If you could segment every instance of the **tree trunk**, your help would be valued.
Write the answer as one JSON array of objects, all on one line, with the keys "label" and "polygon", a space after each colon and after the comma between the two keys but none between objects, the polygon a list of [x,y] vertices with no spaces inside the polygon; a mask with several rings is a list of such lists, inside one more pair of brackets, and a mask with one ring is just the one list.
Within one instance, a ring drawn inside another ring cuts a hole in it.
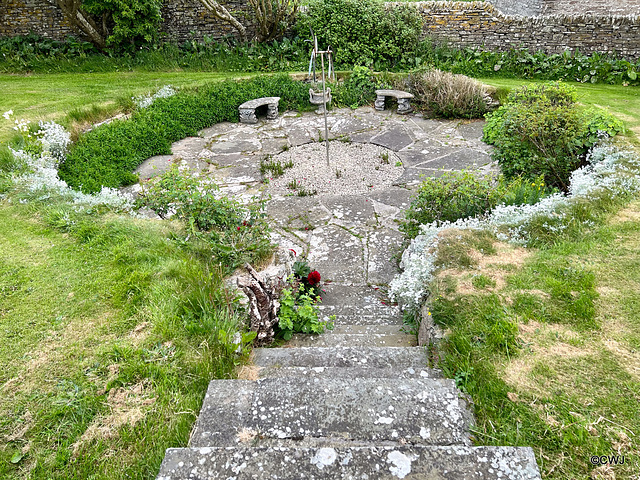
[{"label": "tree trunk", "polygon": [[73,28],[88,37],[92,43],[102,50],[106,47],[106,32],[101,32],[92,17],[81,10],[81,0],[50,0],[50,3],[58,6],[62,11],[66,19]]},{"label": "tree trunk", "polygon": [[214,0],[200,0],[201,4],[217,18],[229,24],[239,32],[242,41],[244,42],[248,41],[246,29],[223,5]]}]

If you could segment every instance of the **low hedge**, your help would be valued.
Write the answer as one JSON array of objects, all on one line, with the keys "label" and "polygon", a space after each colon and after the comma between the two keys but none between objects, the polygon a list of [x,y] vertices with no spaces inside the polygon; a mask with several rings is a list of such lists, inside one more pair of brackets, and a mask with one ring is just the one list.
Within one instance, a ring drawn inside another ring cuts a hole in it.
[{"label": "low hedge", "polygon": [[171,97],[158,99],[149,108],[137,110],[129,119],[110,123],[83,134],[71,149],[64,163],[60,165],[59,176],[72,187],[89,194],[100,191],[103,186],[115,188],[137,182],[137,178],[132,172],[146,159],[154,155],[171,154],[171,143],[189,136],[195,136],[199,130],[224,121],[239,122],[238,106],[247,100],[268,96],[280,96],[280,110],[294,109],[299,110],[311,109],[308,99],[308,85],[293,80],[286,75],[256,77],[250,80],[213,83],[196,89],[183,91]]}]

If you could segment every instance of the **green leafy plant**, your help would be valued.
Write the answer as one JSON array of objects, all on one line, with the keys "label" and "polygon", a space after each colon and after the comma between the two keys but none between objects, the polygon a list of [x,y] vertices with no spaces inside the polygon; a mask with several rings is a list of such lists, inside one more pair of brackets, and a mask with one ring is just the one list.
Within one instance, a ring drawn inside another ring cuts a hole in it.
[{"label": "green leafy plant", "polygon": [[339,106],[347,106],[355,109],[359,106],[370,104],[375,98],[375,89],[379,87],[372,72],[369,68],[361,66],[355,66],[346,80],[333,85],[332,87],[334,103]]},{"label": "green leafy plant", "polygon": [[77,142],[72,146],[65,162],[60,167],[58,175],[71,186],[87,193],[99,192],[103,186],[114,188],[136,182],[138,178],[131,172],[145,160],[154,155],[170,153],[171,143],[189,136],[195,136],[199,130],[223,121],[238,122],[238,105],[247,100],[270,95],[281,96],[280,107],[284,109],[308,109],[308,90],[302,82],[296,82],[285,74],[267,77],[259,77],[246,81],[229,81],[214,83],[192,90],[184,90],[171,97],[157,99],[147,108],[136,111],[130,119],[109,123],[80,136]]},{"label": "green leafy plant", "polygon": [[273,248],[268,238],[269,226],[265,219],[264,204],[260,202],[246,206],[225,197],[218,198],[215,194],[217,186],[173,165],[169,170],[159,177],[156,181],[145,187],[137,202],[138,206],[148,207],[164,218],[171,214],[183,221],[188,227],[188,235],[196,240],[203,242],[224,271],[230,272],[247,262],[255,262],[269,255]]},{"label": "green leafy plant", "polygon": [[497,147],[491,156],[499,162],[503,173],[509,178],[521,175],[527,178],[533,178],[542,175],[546,184],[566,191],[571,172],[584,164],[586,153],[598,140],[598,135],[604,134],[612,137],[622,130],[622,123],[606,112],[593,109],[583,110],[577,105],[575,88],[559,83],[525,85],[508,95],[507,103],[494,112],[488,115],[483,140]]},{"label": "green leafy plant", "polygon": [[413,51],[418,42],[422,27],[422,21],[416,9],[406,5],[396,5],[387,9],[379,0],[313,0],[305,13],[301,15],[297,27],[300,37],[307,37],[310,26],[316,34],[320,45],[331,45],[335,53],[335,63],[342,65],[361,65],[370,66],[378,70],[397,64],[409,52]]},{"label": "green leafy plant", "polygon": [[289,340],[294,333],[318,334],[323,332],[328,323],[319,320],[319,311],[317,305],[319,297],[314,294],[313,290],[306,288],[304,284],[300,283],[296,288],[284,288],[281,293],[280,298],[280,308],[278,314],[279,321],[278,326],[280,334],[285,340]]},{"label": "green leafy plant", "polygon": [[508,180],[504,177],[500,177],[496,180],[484,177],[480,177],[471,172],[465,171],[446,173],[438,178],[429,178],[423,181],[413,199],[400,226],[400,230],[409,238],[413,238],[420,233],[420,225],[435,222],[453,222],[459,219],[484,214],[497,205],[502,204],[509,205],[534,204],[553,190],[547,188],[542,177],[532,180],[528,180],[518,177]]}]

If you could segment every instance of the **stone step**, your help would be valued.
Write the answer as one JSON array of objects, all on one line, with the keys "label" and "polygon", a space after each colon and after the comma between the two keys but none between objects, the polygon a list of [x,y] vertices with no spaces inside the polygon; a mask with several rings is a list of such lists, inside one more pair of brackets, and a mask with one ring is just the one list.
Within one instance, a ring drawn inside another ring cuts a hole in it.
[{"label": "stone step", "polygon": [[453,381],[445,379],[416,378],[412,379],[364,378],[357,379],[288,377],[284,378],[267,378],[256,381],[240,380],[216,380],[211,382],[190,442],[191,447],[222,446],[234,446],[248,435],[255,446],[310,446],[365,445],[369,442],[438,445],[469,444],[467,415],[458,399],[458,392]]},{"label": "stone step", "polygon": [[326,330],[325,334],[331,335],[334,334],[357,334],[380,335],[386,335],[407,334],[404,330],[404,325],[378,325],[367,324],[363,325],[335,325],[333,330]]},{"label": "stone step", "polygon": [[427,368],[417,368],[410,367],[405,369],[389,368],[375,368],[363,366],[345,367],[288,367],[270,366],[268,367],[260,367],[257,373],[260,378],[270,378],[303,377],[308,379],[315,378],[345,378],[354,380],[358,378],[443,378],[442,373],[438,370]]},{"label": "stone step", "polygon": [[342,285],[332,283],[323,285],[322,290],[322,304],[326,306],[334,306],[347,308],[350,306],[363,306],[369,308],[386,308],[388,309],[397,308],[390,304],[388,298],[381,290],[367,286]]},{"label": "stone step", "polygon": [[527,447],[409,446],[394,446],[373,445],[360,447],[350,447],[298,448],[237,446],[232,448],[201,448],[167,449],[157,480],[228,480],[270,479],[285,480],[367,479],[374,480],[422,479],[427,480],[537,480],[541,478],[532,448]]},{"label": "stone step", "polygon": [[330,314],[326,313],[322,310],[320,310],[319,318],[323,321],[332,321],[335,326],[342,325],[388,325],[403,326],[403,318],[399,315],[386,315],[382,314],[376,315],[368,315],[355,313],[347,314]]},{"label": "stone step", "polygon": [[253,363],[261,367],[348,367],[389,368],[399,370],[410,368],[420,369],[427,367],[427,358],[425,348],[421,347],[336,347],[332,348],[322,347],[302,347],[298,348],[260,348],[254,349]]},{"label": "stone step", "polygon": [[319,347],[344,347],[353,346],[390,347],[411,347],[417,345],[417,338],[412,335],[408,335],[404,333],[388,335],[389,334],[323,334],[319,335],[303,334],[295,334],[287,344],[289,348],[318,346]]}]

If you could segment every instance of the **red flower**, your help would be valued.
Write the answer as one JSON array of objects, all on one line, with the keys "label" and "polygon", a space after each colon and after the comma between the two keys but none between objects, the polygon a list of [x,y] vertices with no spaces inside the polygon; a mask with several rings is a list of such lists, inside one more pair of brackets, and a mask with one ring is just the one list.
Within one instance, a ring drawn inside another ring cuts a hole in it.
[{"label": "red flower", "polygon": [[319,272],[317,271],[313,271],[309,273],[307,278],[309,285],[313,286],[317,285],[320,281],[321,280],[321,276]]},{"label": "red flower", "polygon": [[239,227],[238,225],[237,230],[240,231],[241,229],[240,225]]}]

